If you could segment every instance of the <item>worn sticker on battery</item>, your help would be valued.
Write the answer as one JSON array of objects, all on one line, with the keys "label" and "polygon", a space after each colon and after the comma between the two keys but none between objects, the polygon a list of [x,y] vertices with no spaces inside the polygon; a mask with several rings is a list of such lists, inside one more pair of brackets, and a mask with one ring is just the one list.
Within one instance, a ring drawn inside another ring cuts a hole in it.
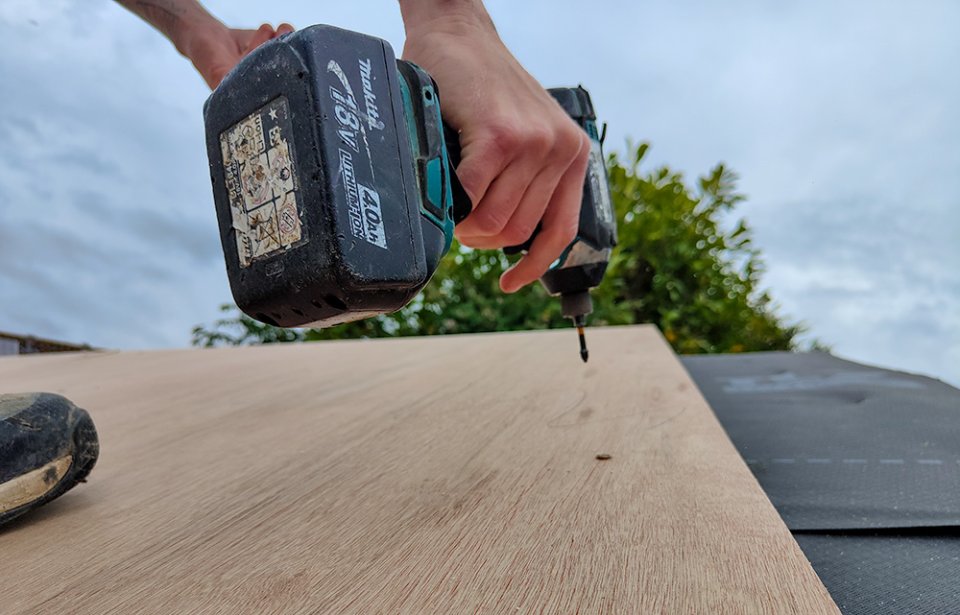
[{"label": "worn sticker on battery", "polygon": [[301,218],[301,205],[298,199],[297,177],[292,142],[293,129],[287,99],[281,96],[268,103],[222,133],[220,139],[226,186],[231,206],[232,224],[236,236],[240,267],[249,267],[252,262],[269,257],[307,241]]}]

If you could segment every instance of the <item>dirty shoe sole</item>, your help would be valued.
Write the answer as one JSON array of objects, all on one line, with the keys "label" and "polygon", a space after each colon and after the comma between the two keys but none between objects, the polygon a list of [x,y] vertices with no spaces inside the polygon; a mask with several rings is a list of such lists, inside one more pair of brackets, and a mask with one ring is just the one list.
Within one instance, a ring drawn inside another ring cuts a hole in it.
[{"label": "dirty shoe sole", "polygon": [[0,526],[5,523],[58,497],[86,478],[96,462],[99,451],[97,433],[89,414],[62,396],[48,393],[30,393],[11,395],[0,395]]}]

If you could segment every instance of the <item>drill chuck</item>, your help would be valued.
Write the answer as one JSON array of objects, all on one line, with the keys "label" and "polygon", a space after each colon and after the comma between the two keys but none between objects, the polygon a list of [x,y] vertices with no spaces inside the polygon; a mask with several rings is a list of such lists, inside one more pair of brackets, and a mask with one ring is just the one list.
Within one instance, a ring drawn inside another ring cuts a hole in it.
[{"label": "drill chuck", "polygon": [[561,304],[561,312],[564,317],[574,319],[578,317],[583,317],[593,312],[593,308],[591,296],[587,290],[566,294],[562,294],[560,298]]}]

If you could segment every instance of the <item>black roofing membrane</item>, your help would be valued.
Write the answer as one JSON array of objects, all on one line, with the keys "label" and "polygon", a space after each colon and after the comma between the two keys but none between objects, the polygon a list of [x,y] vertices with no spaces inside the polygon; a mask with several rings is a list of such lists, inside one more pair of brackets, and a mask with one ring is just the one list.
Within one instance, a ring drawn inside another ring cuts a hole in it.
[{"label": "black roofing membrane", "polygon": [[680,358],[727,432],[843,613],[863,615],[908,614],[960,614],[960,391],[938,380],[854,363],[823,353],[765,353],[684,357]]}]

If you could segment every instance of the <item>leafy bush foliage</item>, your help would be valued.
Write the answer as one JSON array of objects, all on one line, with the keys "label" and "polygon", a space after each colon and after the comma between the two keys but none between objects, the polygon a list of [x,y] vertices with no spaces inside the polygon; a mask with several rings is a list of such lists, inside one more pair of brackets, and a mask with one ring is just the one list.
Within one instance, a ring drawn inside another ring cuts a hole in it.
[{"label": "leafy bush foliage", "polygon": [[[677,352],[688,354],[792,349],[802,326],[787,323],[778,314],[769,294],[759,287],[763,264],[760,253],[753,247],[750,229],[744,219],[728,224],[734,208],[745,198],[736,191],[736,174],[719,164],[690,188],[681,174],[664,167],[644,172],[640,167],[649,145],[639,144],[626,161],[611,155],[608,166],[611,192],[619,222],[619,240],[602,286],[594,291],[595,313],[589,318],[591,325],[655,323]],[[396,313],[322,330],[284,330],[257,322],[230,305],[222,306],[226,314],[209,328],[198,326],[193,331],[193,345],[210,346],[372,337],[385,337],[537,329],[570,326],[560,315],[559,301],[549,296],[540,285],[507,296],[499,291],[498,278],[510,262],[500,251],[475,251],[455,243],[431,282],[415,300]]]}]

